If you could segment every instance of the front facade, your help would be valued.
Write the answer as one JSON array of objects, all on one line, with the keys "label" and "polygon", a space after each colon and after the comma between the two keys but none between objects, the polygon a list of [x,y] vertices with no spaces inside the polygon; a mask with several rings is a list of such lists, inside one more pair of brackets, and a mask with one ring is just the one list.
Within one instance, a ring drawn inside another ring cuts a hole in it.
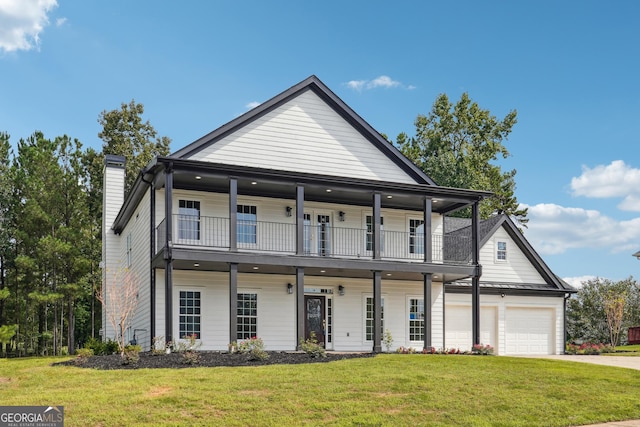
[{"label": "front facade", "polygon": [[[148,349],[154,337],[173,342],[195,333],[204,350],[226,350],[231,342],[258,336],[269,350],[294,350],[313,333],[327,349],[338,351],[382,351],[385,330],[393,337],[392,347],[470,347],[473,342],[495,345],[501,354],[510,354],[515,341],[506,339],[530,312],[535,318],[549,316],[547,332],[552,344],[537,347],[539,352],[563,352],[564,297],[567,290],[535,266],[505,263],[483,274],[485,247],[477,205],[488,193],[440,187],[388,143],[317,78],[311,77],[168,157],[157,157],[140,175],[126,200],[123,196],[124,170],[122,157],[106,157],[103,238],[103,285],[108,292],[110,281],[124,271],[136,281],[138,305],[135,314],[124,331],[115,331],[103,317],[104,337],[112,338],[122,332]],[[470,205],[474,214],[469,225],[447,232],[445,215]],[[529,275],[520,287],[490,286],[486,283],[516,280],[525,269]],[[532,340],[537,331],[529,331]]]}]

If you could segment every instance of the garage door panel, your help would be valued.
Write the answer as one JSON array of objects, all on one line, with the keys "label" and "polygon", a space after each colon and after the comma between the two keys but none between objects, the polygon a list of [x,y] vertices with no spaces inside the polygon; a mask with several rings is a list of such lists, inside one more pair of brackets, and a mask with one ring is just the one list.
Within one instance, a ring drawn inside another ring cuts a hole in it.
[{"label": "garage door panel", "polygon": [[505,335],[506,353],[515,355],[520,354],[552,354],[555,352],[554,343],[554,320],[555,314],[553,309],[539,308],[512,308],[506,308],[505,319]]},{"label": "garage door panel", "polygon": [[[445,346],[448,348],[457,348],[464,351],[471,349],[472,339],[472,313],[471,306],[447,305],[445,309]],[[489,344],[496,347],[496,307],[481,307],[480,329],[480,339],[483,344]]]}]

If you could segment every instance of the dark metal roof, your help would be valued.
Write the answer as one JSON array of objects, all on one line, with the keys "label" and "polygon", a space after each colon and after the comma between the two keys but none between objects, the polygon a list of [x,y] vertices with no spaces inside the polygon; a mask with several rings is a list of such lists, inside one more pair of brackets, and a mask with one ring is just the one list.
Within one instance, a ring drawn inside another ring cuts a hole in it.
[{"label": "dark metal roof", "polygon": [[309,77],[244,114],[234,119],[172,154],[170,157],[186,159],[228,135],[270,112],[292,99],[309,90],[313,91],[362,135],[375,147],[383,153],[419,184],[438,185],[418,167],[407,158],[333,92],[316,76],[313,75]]}]

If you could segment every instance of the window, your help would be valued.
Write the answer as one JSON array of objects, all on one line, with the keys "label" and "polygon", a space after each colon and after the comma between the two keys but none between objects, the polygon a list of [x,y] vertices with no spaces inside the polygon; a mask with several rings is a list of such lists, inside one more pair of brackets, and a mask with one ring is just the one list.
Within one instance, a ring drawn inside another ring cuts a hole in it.
[{"label": "window", "polygon": [[[373,251],[373,216],[367,214],[366,219],[366,251]],[[380,240],[381,238],[380,245],[380,250],[384,252],[384,220],[382,216],[380,219],[381,224],[380,229],[381,233]]]},{"label": "window", "polygon": [[126,238],[126,263],[127,267],[131,267],[132,261],[132,235],[128,234]]},{"label": "window", "polygon": [[424,303],[423,299],[411,298],[409,301],[409,341],[422,341],[424,338]]},{"label": "window", "polygon": [[239,293],[237,296],[237,339],[249,339],[257,336],[257,294],[253,293]]},{"label": "window", "polygon": [[257,210],[256,206],[246,205],[237,205],[237,242],[247,244],[257,244]]},{"label": "window", "polygon": [[195,335],[197,339],[201,339],[201,333],[200,329],[201,323],[201,293],[198,291],[180,291],[179,298],[179,338],[185,340],[186,336]]},{"label": "window", "polygon": [[200,240],[200,202],[192,200],[179,200],[178,231],[178,238],[181,240]]},{"label": "window", "polygon": [[409,254],[424,254],[424,221],[416,219],[409,219]]},{"label": "window", "polygon": [[[373,297],[366,297],[365,302],[365,341],[373,341],[374,331],[374,308]],[[384,330],[384,298],[382,298],[382,307],[381,318],[382,320],[381,337]]]},{"label": "window", "polygon": [[507,259],[507,242],[503,241],[497,241],[496,244],[496,260],[499,261],[506,261]]}]

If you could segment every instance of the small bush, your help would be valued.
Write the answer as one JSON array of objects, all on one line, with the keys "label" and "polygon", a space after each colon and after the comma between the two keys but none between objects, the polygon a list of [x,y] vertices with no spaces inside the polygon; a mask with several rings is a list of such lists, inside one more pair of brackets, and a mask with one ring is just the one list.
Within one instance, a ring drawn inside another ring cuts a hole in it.
[{"label": "small bush", "polygon": [[587,342],[579,345],[577,344],[567,344],[565,351],[566,354],[579,355],[598,355],[604,353],[611,353],[616,351],[612,346],[608,345],[595,343],[591,343]]},{"label": "small bush", "polygon": [[194,350],[188,350],[182,353],[183,363],[190,365],[194,365],[199,363],[201,357],[200,353]]},{"label": "small bush", "polygon": [[93,350],[94,355],[108,355],[116,353],[120,350],[117,342],[110,340],[104,341],[94,338],[90,338],[87,342],[84,347],[85,348]]},{"label": "small bush", "polygon": [[84,365],[88,359],[89,358],[94,355],[94,353],[92,349],[88,348],[81,348],[76,351],[76,358],[73,362],[77,365]]},{"label": "small bush", "polygon": [[385,347],[387,352],[390,352],[391,348],[393,344],[393,338],[391,333],[389,329],[385,329],[382,342]]},{"label": "small bush", "polygon": [[136,364],[140,358],[139,354],[141,350],[141,345],[128,345],[124,347],[123,360],[123,364],[127,365],[132,364]]},{"label": "small bush", "polygon": [[473,345],[471,353],[477,355],[491,355],[494,353],[494,349],[492,346],[488,345],[478,344],[474,344],[476,345]]},{"label": "small bush", "polygon": [[151,354],[154,355],[159,355],[164,354],[166,353],[164,336],[158,336],[160,337],[155,337],[152,339]]},{"label": "small bush", "polygon": [[318,342],[316,338],[315,332],[311,332],[309,339],[305,340],[301,339],[300,344],[301,349],[306,353],[312,358],[326,358],[326,352],[324,348]]},{"label": "small bush", "polygon": [[237,346],[237,351],[242,354],[248,354],[248,360],[255,361],[260,361],[267,360],[269,357],[268,353],[264,350],[264,343],[262,339],[257,337],[252,337],[252,338],[245,340],[239,342]]}]

